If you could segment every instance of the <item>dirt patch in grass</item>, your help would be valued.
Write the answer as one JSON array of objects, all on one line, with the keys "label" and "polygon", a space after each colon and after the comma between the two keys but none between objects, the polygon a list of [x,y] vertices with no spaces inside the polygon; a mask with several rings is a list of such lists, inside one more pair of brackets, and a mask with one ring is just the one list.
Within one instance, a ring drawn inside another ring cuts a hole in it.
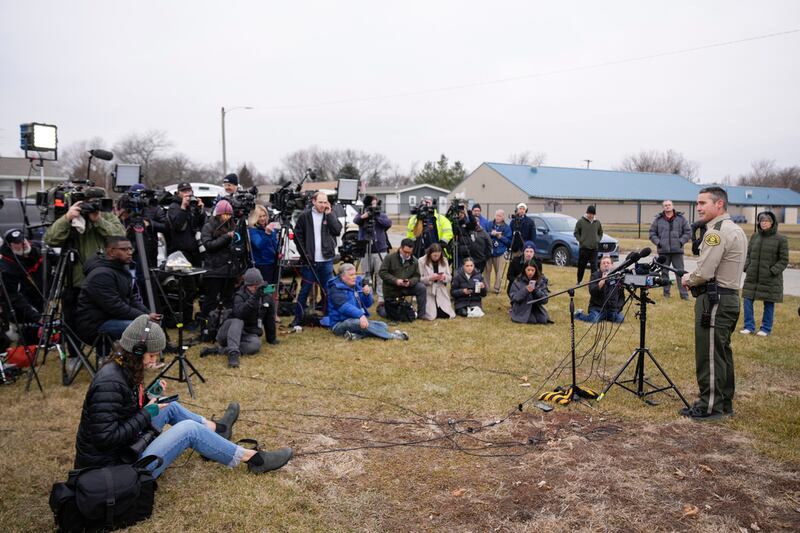
[{"label": "dirt patch in grass", "polygon": [[[491,429],[469,433],[479,422],[457,424],[458,433],[453,432],[446,416],[439,414],[421,426],[386,425],[353,421],[336,421],[328,432],[341,438],[309,438],[307,451],[405,441],[438,435],[444,437],[420,447],[398,447],[389,451],[361,450],[353,452],[298,457],[293,464],[328,502],[330,514],[342,529],[377,529],[389,531],[541,531],[552,526],[582,530],[674,531],[795,530],[800,529],[800,475],[797,470],[754,453],[748,439],[728,429],[711,424],[682,420],[666,424],[640,424],[586,413],[573,408],[548,414],[522,413]],[[349,521],[353,513],[371,518],[359,524]],[[354,509],[354,501],[371,509]],[[468,453],[454,451],[460,447],[468,449]]]}]

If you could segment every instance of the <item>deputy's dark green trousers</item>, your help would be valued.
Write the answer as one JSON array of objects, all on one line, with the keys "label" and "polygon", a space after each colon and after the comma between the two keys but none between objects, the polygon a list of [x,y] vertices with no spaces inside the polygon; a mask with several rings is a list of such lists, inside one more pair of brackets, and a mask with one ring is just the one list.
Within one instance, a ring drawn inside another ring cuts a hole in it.
[{"label": "deputy's dark green trousers", "polygon": [[[696,373],[699,390],[699,399],[696,405],[708,413],[733,413],[732,402],[735,390],[733,355],[730,342],[738,320],[740,309],[738,294],[721,294],[719,303],[711,305],[707,294],[702,294],[695,301],[695,341]],[[710,313],[710,327],[702,327],[701,317],[705,310]]]}]

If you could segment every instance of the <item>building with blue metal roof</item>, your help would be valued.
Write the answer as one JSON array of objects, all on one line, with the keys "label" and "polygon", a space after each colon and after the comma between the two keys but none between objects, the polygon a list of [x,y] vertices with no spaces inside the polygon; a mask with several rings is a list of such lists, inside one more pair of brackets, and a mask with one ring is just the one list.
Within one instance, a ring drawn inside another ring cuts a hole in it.
[{"label": "building with blue metal roof", "polygon": [[[497,209],[504,209],[508,214],[519,203],[527,203],[529,212],[560,212],[577,217],[582,215],[589,204],[596,205],[598,217],[606,223],[648,223],[662,210],[661,202],[666,199],[672,200],[677,210],[684,212],[690,220],[694,220],[696,195],[705,184],[698,184],[683,176],[672,174],[558,167],[521,165],[498,163],[483,163],[454,188],[451,195],[480,202],[487,217]],[[800,205],[800,194],[789,189],[722,185],[729,193],[729,212],[733,215],[742,215],[749,221],[753,221],[757,212],[767,209],[772,210],[783,223],[797,224]]]}]

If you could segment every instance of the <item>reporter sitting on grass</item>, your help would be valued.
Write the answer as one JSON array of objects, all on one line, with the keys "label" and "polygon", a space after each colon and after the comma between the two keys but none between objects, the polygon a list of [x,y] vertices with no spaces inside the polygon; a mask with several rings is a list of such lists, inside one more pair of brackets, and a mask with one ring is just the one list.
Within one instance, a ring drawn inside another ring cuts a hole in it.
[{"label": "reporter sitting on grass", "polygon": [[[535,259],[531,259],[525,266],[523,271],[514,281],[511,287],[510,294],[512,304],[511,313],[512,322],[534,324],[545,324],[550,323],[549,315],[545,308],[548,292],[548,280],[539,271]],[[543,298],[543,300],[533,303],[535,301]]]},{"label": "reporter sitting on grass", "polygon": [[451,285],[451,295],[453,296],[455,311],[459,316],[466,317],[482,317],[483,313],[481,305],[482,298],[487,295],[486,285],[483,280],[482,274],[476,269],[475,264],[472,258],[468,257],[462,261],[462,267],[457,270],[453,278]]},{"label": "reporter sitting on grass", "polygon": [[373,304],[372,290],[369,284],[363,284],[363,277],[357,275],[355,266],[349,263],[343,263],[339,269],[340,274],[328,282],[327,288],[328,298],[328,313],[321,323],[329,327],[335,335],[342,336],[349,340],[358,340],[368,336],[386,339],[399,339],[408,340],[408,335],[404,332],[397,330],[393,332],[389,332],[387,324],[381,321],[370,320],[368,308]]},{"label": "reporter sitting on grass", "polygon": [[[100,467],[132,462],[148,455],[154,455],[164,460],[159,467],[155,461],[148,466],[156,478],[187,448],[191,448],[207,458],[230,467],[245,461],[251,473],[261,473],[280,468],[292,458],[292,449],[284,448],[270,452],[245,449],[229,441],[239,413],[239,404],[231,402],[223,415],[216,423],[186,409],[176,402],[161,405],[154,399],[149,401],[143,389],[145,365],[157,360],[166,343],[166,337],[160,326],[143,315],[137,318],[125,329],[114,353],[95,375],[86,393],[76,439],[75,468]],[[171,427],[154,438],[138,456],[129,457],[131,447],[146,433],[153,430],[160,432],[168,423]],[[161,381],[162,393],[166,383]]]}]

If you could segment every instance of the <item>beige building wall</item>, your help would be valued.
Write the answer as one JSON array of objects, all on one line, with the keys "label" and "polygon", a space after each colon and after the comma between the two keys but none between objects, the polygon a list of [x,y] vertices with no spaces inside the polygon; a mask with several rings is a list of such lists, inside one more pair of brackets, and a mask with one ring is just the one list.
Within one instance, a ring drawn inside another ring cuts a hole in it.
[{"label": "beige building wall", "polygon": [[487,203],[513,205],[526,200],[527,194],[494,170],[485,164],[483,164],[450,192],[449,198],[462,197],[474,200],[482,204]]}]

